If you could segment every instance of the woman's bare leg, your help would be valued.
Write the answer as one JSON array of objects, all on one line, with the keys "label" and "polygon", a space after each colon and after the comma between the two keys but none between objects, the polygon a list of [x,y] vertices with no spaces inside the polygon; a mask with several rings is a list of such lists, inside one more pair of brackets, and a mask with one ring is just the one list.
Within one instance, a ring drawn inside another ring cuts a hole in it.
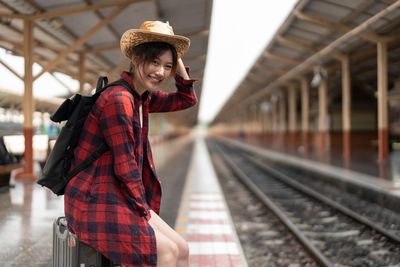
[{"label": "woman's bare leg", "polygon": [[178,248],[175,243],[166,236],[157,228],[155,224],[150,221],[152,221],[150,218],[149,223],[152,227],[155,233],[156,240],[157,244],[157,266],[160,266],[173,267],[177,266],[177,262],[179,251],[178,253]]},{"label": "woman's bare leg", "polygon": [[[155,231],[167,238],[174,243],[178,250],[177,267],[189,267],[189,248],[187,242],[175,231],[163,220],[153,211],[151,209],[151,219],[148,221]],[[157,251],[158,249],[158,239],[157,241]],[[157,234],[156,237],[157,239]],[[159,265],[162,266],[164,265]]]}]

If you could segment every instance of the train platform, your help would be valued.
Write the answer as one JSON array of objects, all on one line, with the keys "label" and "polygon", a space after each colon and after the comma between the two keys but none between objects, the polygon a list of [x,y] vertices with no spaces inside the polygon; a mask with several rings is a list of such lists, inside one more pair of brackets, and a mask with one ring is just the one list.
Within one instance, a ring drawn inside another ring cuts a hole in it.
[{"label": "train platform", "polygon": [[352,186],[358,190],[354,191],[363,194],[368,198],[390,208],[397,210],[398,202],[400,199],[400,172],[397,165],[400,161],[400,154],[392,154],[392,156],[387,164],[391,169],[391,179],[386,179],[373,174],[368,171],[362,172],[359,168],[363,166],[368,170],[374,163],[369,161],[357,162],[358,168],[350,169],[335,163],[334,159],[326,163],[315,157],[304,158],[300,155],[296,155],[283,151],[275,150],[265,146],[255,143],[251,143],[234,139],[220,137],[221,140],[225,141],[245,150],[250,151],[260,156],[271,160],[303,169],[321,176],[328,177],[345,186]]},{"label": "train platform", "polygon": [[186,181],[184,192],[175,226],[176,231],[182,235],[188,242],[190,251],[190,266],[194,267],[199,266],[233,266],[237,267],[241,266],[245,267],[247,264],[234,227],[222,192],[219,184],[208,152],[203,138],[195,139],[193,152]]}]

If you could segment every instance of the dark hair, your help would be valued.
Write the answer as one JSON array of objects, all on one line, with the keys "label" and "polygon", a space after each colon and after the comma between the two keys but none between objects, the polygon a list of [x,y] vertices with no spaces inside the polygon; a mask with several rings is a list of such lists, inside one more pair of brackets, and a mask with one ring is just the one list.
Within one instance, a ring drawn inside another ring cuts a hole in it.
[{"label": "dark hair", "polygon": [[[178,61],[176,49],[171,45],[165,42],[149,42],[147,43],[143,43],[137,46],[133,50],[132,55],[137,57],[137,61],[138,65],[142,65],[142,66],[146,63],[152,62],[153,60],[157,58],[166,51],[169,50],[172,52],[172,57],[173,61],[172,68],[172,74],[175,74],[177,67],[177,59]],[[130,62],[129,72],[134,73],[134,65]]]}]

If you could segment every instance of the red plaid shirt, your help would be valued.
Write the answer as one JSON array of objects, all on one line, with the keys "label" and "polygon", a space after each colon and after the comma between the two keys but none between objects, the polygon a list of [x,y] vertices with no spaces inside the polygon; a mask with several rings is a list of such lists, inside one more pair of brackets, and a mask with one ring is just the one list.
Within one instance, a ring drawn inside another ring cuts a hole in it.
[{"label": "red plaid shirt", "polygon": [[[177,91],[170,93],[159,91],[147,91],[140,96],[134,89],[134,95],[122,86],[109,87],[101,94],[85,122],[78,145],[74,152],[75,156],[71,168],[75,167],[97,149],[101,143],[105,141],[111,149],[106,152],[89,167],[72,178],[65,190],[65,212],[69,228],[82,241],[93,247],[115,263],[133,266],[156,265],[157,259],[156,241],[153,229],[148,223],[150,216],[149,208],[159,213],[161,194],[161,186],[155,170],[148,135],[148,112],[165,112],[182,110],[197,104],[197,99],[193,86],[194,79],[184,80],[180,75],[175,76]],[[126,81],[134,88],[129,73],[123,72],[120,78]],[[141,128],[139,110],[142,104],[143,124]]]}]

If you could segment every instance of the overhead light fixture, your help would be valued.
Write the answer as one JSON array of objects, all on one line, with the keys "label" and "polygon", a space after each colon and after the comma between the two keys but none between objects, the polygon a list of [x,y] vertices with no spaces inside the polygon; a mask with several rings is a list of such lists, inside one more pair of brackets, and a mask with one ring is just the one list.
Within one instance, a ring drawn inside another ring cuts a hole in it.
[{"label": "overhead light fixture", "polygon": [[61,28],[64,25],[62,19],[59,17],[53,17],[55,18],[51,18],[50,21],[49,21],[52,26],[57,29]]},{"label": "overhead light fixture", "polygon": [[265,101],[261,103],[260,106],[261,110],[264,112],[268,112],[271,108],[271,104],[269,102]]},{"label": "overhead light fixture", "polygon": [[311,86],[314,87],[318,87],[321,82],[322,81],[326,79],[328,75],[326,69],[319,65],[319,66],[314,67],[314,74],[313,78],[311,82]]}]

